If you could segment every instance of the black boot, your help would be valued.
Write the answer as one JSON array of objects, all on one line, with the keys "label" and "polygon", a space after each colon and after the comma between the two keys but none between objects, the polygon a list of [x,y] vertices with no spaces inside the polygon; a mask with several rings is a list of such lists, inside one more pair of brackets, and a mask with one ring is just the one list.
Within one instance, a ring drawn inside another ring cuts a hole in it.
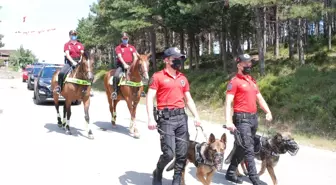
[{"label": "black boot", "polygon": [[262,184],[258,176],[250,176],[249,178],[251,181],[253,185],[261,185]]},{"label": "black boot", "polygon": [[182,179],[180,174],[174,174],[173,178],[172,185],[181,185]]},{"label": "black boot", "polygon": [[225,176],[226,180],[236,183],[241,184],[244,182],[237,176],[236,171],[237,167],[235,167],[231,165],[230,165],[227,171]]},{"label": "black boot", "polygon": [[163,170],[159,170],[157,167],[153,172],[153,178],[152,185],[162,185],[162,176]]},{"label": "black boot", "polygon": [[113,86],[114,92],[112,94],[112,98],[113,100],[117,99],[117,95],[118,85],[118,78],[114,77],[113,78]]}]

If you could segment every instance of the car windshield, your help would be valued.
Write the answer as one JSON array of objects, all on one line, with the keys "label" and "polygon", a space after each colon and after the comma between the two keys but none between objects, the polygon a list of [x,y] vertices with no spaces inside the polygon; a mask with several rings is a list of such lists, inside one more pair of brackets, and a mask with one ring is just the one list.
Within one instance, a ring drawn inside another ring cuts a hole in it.
[{"label": "car windshield", "polygon": [[41,67],[35,67],[33,70],[33,74],[35,75],[39,75],[38,74],[41,69]]},{"label": "car windshield", "polygon": [[52,78],[52,76],[54,73],[58,68],[56,67],[45,67],[42,72],[41,77],[42,78]]}]

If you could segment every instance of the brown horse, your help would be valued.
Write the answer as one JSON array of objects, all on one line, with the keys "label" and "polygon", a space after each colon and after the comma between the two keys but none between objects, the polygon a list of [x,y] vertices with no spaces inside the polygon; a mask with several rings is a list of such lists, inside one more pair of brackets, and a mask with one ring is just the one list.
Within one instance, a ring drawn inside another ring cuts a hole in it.
[{"label": "brown horse", "polygon": [[[65,79],[61,94],[60,95],[56,92],[55,91],[55,87],[57,87],[58,83],[57,81],[59,72],[61,70],[57,70],[53,75],[51,84],[51,88],[53,92],[53,96],[56,110],[57,112],[57,116],[58,126],[65,129],[66,133],[67,134],[71,135],[70,127],[71,107],[72,102],[76,100],[82,100],[84,106],[84,110],[86,123],[86,130],[88,133],[88,138],[93,140],[93,135],[92,130],[88,127],[90,126],[89,121],[89,117],[90,95],[91,86],[94,76],[93,72],[94,64],[94,59],[85,51],[81,56],[80,60],[77,66],[69,73],[67,78]],[[63,122],[61,121],[61,117],[59,111],[59,96],[61,95],[65,98],[65,102],[63,110]]]},{"label": "brown horse", "polygon": [[112,78],[115,72],[115,68],[109,71],[105,74],[104,80],[104,84],[107,97],[109,103],[109,107],[112,118],[112,126],[115,127],[116,125],[116,111],[117,103],[121,100],[125,100],[131,115],[131,120],[129,129],[131,134],[134,134],[134,137],[139,138],[139,133],[135,123],[136,111],[137,106],[140,100],[141,94],[143,90],[143,85],[147,84],[149,80],[148,70],[149,68],[149,58],[152,53],[147,53],[149,54],[138,55],[138,60],[131,65],[129,69],[124,76],[120,78],[119,86],[119,90],[118,96],[116,100],[112,100],[112,96],[111,95],[114,89],[110,82],[112,82]]}]

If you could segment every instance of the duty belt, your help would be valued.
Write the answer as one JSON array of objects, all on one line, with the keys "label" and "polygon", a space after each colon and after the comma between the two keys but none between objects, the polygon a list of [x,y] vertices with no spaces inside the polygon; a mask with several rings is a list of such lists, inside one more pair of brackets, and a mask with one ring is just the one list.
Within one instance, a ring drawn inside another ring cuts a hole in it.
[{"label": "duty belt", "polygon": [[239,119],[253,119],[257,118],[257,114],[255,113],[238,112],[236,112],[232,115],[236,118]]},{"label": "duty belt", "polygon": [[185,110],[182,108],[178,109],[167,109],[159,110],[157,111],[158,115],[162,115],[166,114],[170,116],[175,116],[183,114],[185,114]]}]

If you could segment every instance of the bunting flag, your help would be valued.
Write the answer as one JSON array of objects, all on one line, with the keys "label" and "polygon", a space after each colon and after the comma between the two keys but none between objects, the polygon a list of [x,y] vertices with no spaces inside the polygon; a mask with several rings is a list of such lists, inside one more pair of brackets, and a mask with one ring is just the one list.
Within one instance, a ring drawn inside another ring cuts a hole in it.
[{"label": "bunting flag", "polygon": [[30,31],[17,31],[14,33],[19,34],[25,34],[25,35],[37,33],[39,34],[47,32],[55,31],[56,29],[57,28],[53,28],[49,29],[43,30],[34,31],[36,30]]}]

